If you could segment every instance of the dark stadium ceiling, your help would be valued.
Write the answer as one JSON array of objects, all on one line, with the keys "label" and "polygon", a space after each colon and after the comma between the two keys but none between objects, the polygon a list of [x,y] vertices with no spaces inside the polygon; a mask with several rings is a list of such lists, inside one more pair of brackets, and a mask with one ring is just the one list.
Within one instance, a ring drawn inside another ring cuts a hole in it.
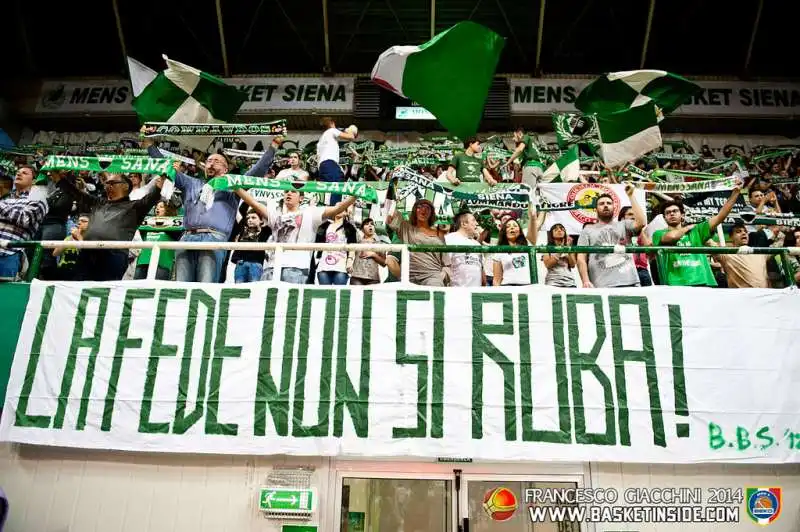
[{"label": "dark stadium ceiling", "polygon": [[[644,67],[663,69],[687,75],[798,78],[798,39],[796,26],[800,16],[799,0],[493,0],[115,0],[79,0],[59,2],[35,0],[3,0],[6,68],[3,78],[50,78],[92,76],[126,77],[122,40],[128,54],[156,69],[162,68],[161,54],[210,72],[229,75],[279,73],[368,73],[380,52],[394,44],[420,44],[430,38],[432,22],[437,33],[464,19],[471,19],[489,27],[507,38],[498,73],[522,74],[588,74],[640,68],[645,40],[647,44]],[[225,53],[220,41],[220,19],[224,33]],[[543,8],[543,32],[538,37]],[[324,10],[327,14],[327,53]],[[653,10],[648,40],[648,19]],[[122,25],[118,29],[115,7]]]}]

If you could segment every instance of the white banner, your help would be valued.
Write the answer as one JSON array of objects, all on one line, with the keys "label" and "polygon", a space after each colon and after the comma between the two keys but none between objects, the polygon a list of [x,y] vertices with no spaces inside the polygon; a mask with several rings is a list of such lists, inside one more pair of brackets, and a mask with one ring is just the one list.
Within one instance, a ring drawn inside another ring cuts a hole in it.
[{"label": "white banner", "polygon": [[[348,114],[353,111],[354,77],[258,78],[248,78],[226,78],[226,83],[237,86],[247,94],[247,99],[240,109],[239,115],[257,113],[287,113],[297,111],[328,111]],[[36,107],[36,113],[58,113],[62,114],[85,113],[110,114],[133,114],[132,93],[129,80],[107,80],[103,81],[47,81],[42,84],[41,95]]]},{"label": "white banner", "polygon": [[[548,230],[553,225],[558,223],[562,224],[570,235],[579,235],[586,223],[593,223],[597,221],[596,211],[593,206],[596,199],[600,194],[606,193],[610,195],[614,202],[614,215],[615,219],[623,207],[630,206],[630,201],[625,191],[625,186],[621,184],[571,183],[540,183],[538,187],[540,203],[556,209],[561,208],[565,210],[556,210],[548,212],[543,229]],[[642,208],[646,208],[645,190],[637,189],[634,193],[637,200]],[[583,208],[567,210],[572,205],[586,206]]]},{"label": "white banner", "polygon": [[[692,80],[704,89],[702,93],[677,109],[671,116],[754,117],[788,117],[800,114],[800,84],[795,83],[777,82],[703,81]],[[510,101],[512,114],[547,115],[553,112],[576,112],[574,102],[580,92],[593,79],[558,79],[510,78]]]},{"label": "white banner", "polygon": [[354,77],[337,77],[333,78],[311,77],[308,78],[237,78],[225,79],[226,83],[237,86],[248,95],[248,99],[240,109],[239,114],[274,112],[274,113],[285,113],[291,111],[332,111],[349,114],[353,111]]},{"label": "white banner", "polygon": [[390,284],[373,289],[301,287],[260,283],[232,287],[145,281],[122,283],[33,283],[16,353],[0,428],[1,440],[23,443],[130,451],[376,457],[462,457],[491,460],[588,461],[665,463],[720,462],[800,463],[800,361],[795,348],[800,322],[785,317],[800,314],[800,301],[795,291],[674,288],[563,291],[544,287],[431,290]]}]

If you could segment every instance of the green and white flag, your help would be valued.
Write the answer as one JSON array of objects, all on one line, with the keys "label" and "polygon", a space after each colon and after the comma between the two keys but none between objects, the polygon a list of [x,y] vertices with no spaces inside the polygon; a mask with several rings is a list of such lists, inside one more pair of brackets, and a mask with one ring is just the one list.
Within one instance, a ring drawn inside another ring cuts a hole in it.
[{"label": "green and white flag", "polygon": [[623,111],[604,116],[597,116],[598,130],[601,146],[602,157],[607,166],[616,167],[624,165],[661,146],[662,140],[654,104],[639,106]]},{"label": "green and white flag", "polygon": [[576,181],[579,179],[580,165],[578,149],[577,145],[573,145],[558,159],[546,169],[542,177],[542,182],[566,181],[564,182]]},{"label": "green and white flag", "polygon": [[[246,97],[238,88],[228,85],[219,78],[190,66],[171,60],[164,54],[167,67],[163,72],[157,73],[132,58],[128,58],[128,62],[134,98],[133,106],[141,122],[168,122],[178,124],[205,124],[229,122],[233,119]],[[198,149],[206,150],[214,137],[195,137],[182,139],[182,143]]]},{"label": "green and white flag", "polygon": [[405,98],[411,99],[432,113],[449,132],[463,139],[473,135],[477,132],[504,42],[502,37],[489,29],[470,21],[464,21],[439,34],[426,43],[416,46],[393,46],[380,55],[371,73],[372,80],[377,84]]},{"label": "green and white flag", "polygon": [[659,70],[637,70],[611,73],[603,75],[582,90],[575,102],[575,107],[587,114],[607,115],[647,104],[655,104],[664,114],[668,114],[684,103],[690,97],[702,91],[701,87],[678,75]]}]

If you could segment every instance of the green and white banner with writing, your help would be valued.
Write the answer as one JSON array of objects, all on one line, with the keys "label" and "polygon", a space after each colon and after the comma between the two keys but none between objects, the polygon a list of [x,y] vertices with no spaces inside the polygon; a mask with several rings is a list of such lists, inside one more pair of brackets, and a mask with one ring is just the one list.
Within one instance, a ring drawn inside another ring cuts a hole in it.
[{"label": "green and white banner with writing", "polygon": [[[608,290],[560,290],[544,287],[432,290],[398,284],[369,288],[323,288],[261,283],[236,286],[141,281],[125,283],[33,283],[20,335],[0,426],[1,440],[33,444],[129,451],[372,457],[467,457],[478,460],[639,462],[644,463],[800,463],[800,397],[796,392],[800,366],[795,347],[800,328],[800,300],[794,291],[722,290],[670,287]],[[769,342],[754,331],[769,331]]]},{"label": "green and white banner with writing", "polygon": [[[612,198],[614,206],[614,219],[617,219],[620,210],[631,205],[630,200],[625,191],[625,186],[621,184],[575,183],[540,183],[538,187],[540,205],[543,211],[549,211],[543,229],[547,230],[557,223],[563,225],[569,235],[579,235],[585,224],[597,222],[595,203],[600,194],[607,194]],[[645,191],[638,188],[634,193],[638,203],[644,208],[646,200]]]}]

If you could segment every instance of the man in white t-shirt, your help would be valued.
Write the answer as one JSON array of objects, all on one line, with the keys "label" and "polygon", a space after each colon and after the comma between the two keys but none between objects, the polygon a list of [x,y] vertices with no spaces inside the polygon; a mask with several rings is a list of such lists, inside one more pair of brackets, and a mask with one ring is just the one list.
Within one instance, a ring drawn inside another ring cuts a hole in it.
[{"label": "man in white t-shirt", "polygon": [[[484,285],[485,279],[482,256],[480,253],[449,253],[451,268],[451,286],[460,286],[479,287]],[[474,215],[468,212],[457,214],[454,220],[452,232],[445,235],[445,244],[450,245],[465,245],[476,246],[480,245],[476,239],[479,231],[479,226]]]},{"label": "man in white t-shirt", "polygon": [[[295,190],[287,190],[284,194],[283,206],[279,207],[273,204],[265,205],[259,202],[244,189],[237,189],[236,194],[256,212],[266,220],[266,224],[272,229],[273,241],[277,243],[314,243],[317,230],[324,220],[332,220],[341,212],[346,211],[356,200],[355,196],[351,196],[346,200],[332,207],[310,207],[300,208],[302,193]],[[312,251],[283,251],[281,263],[282,267],[280,279],[285,282],[296,284],[306,284],[309,273]]]},{"label": "man in white t-shirt", "polygon": [[[334,119],[330,117],[325,117],[321,120],[321,124],[324,130],[316,146],[318,165],[318,180],[326,182],[340,182],[344,181],[344,175],[339,164],[339,141],[350,141],[355,140],[357,133],[357,128],[351,124],[344,132],[337,129]],[[332,195],[330,201],[333,206],[342,200],[340,195]]]},{"label": "man in white t-shirt", "polygon": [[309,173],[301,168],[299,152],[292,152],[289,156],[289,161],[290,167],[283,169],[277,174],[276,179],[290,181],[308,181],[309,177]]}]

